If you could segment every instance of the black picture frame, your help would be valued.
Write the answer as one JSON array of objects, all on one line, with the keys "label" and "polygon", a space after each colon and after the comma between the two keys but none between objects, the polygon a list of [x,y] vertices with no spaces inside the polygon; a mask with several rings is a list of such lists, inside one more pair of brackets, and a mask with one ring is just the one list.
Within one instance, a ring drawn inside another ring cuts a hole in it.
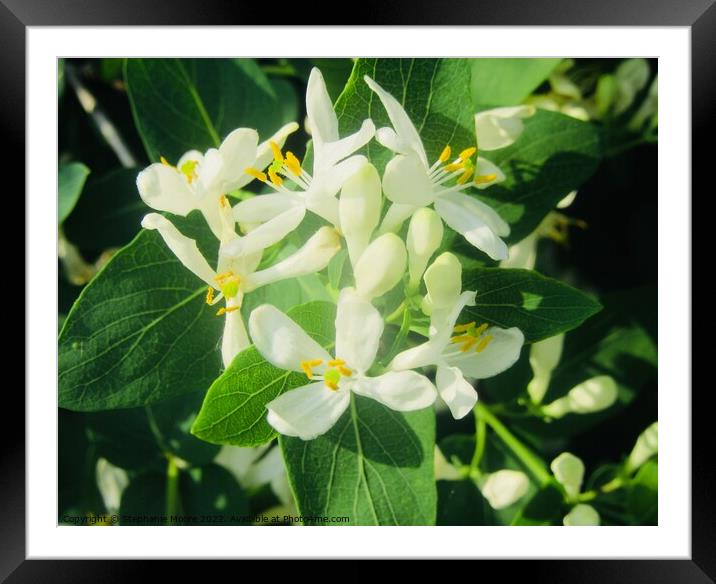
[{"label": "black picture frame", "polygon": [[[362,11],[363,24],[410,25],[446,25],[675,26],[690,27],[692,66],[692,157],[693,179],[704,178],[712,166],[713,139],[709,140],[716,99],[716,7],[713,0],[602,0],[598,2],[586,0],[498,0],[463,2],[367,1],[369,8]],[[144,2],[129,0],[0,0],[0,59],[3,82],[0,105],[0,120],[6,147],[5,168],[23,169],[25,153],[25,90],[26,29],[30,26],[110,25],[221,25],[300,24],[287,21],[290,16],[300,17],[295,6],[280,10],[273,2],[270,11],[262,4],[244,6],[237,2],[183,0]],[[667,582],[696,583],[716,581],[716,507],[713,502],[714,478],[713,436],[706,417],[711,415],[706,403],[711,389],[707,384],[692,392],[692,552],[689,560],[585,560],[500,562],[499,577],[527,575],[532,581],[589,583],[594,582]],[[102,560],[70,561],[25,559],[25,456],[24,431],[5,432],[0,477],[0,582],[122,582],[146,578],[153,569],[170,582],[175,573],[184,580],[194,568],[208,574],[205,567],[182,564],[166,567],[150,561]],[[24,410],[23,394],[8,384],[5,398],[15,402],[5,408],[18,413]],[[360,563],[349,570],[352,578],[372,577],[373,568]],[[343,578],[344,568],[337,567],[335,577]],[[17,192],[24,192],[24,182],[21,178]],[[257,575],[267,568],[257,567]],[[686,395],[689,388],[680,388]]]}]

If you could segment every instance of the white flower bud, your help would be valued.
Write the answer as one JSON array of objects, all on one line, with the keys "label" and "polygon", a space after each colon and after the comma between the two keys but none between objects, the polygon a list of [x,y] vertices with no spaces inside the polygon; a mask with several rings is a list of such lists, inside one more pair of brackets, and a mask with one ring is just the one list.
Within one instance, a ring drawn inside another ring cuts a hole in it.
[{"label": "white flower bud", "polygon": [[579,458],[568,452],[564,452],[553,460],[550,467],[556,479],[564,488],[569,498],[573,500],[580,492],[584,476],[585,468],[583,462]]},{"label": "white flower bud", "polygon": [[568,413],[583,414],[598,412],[611,406],[616,400],[618,396],[618,389],[613,378],[606,375],[602,375],[584,381],[570,390],[568,394],[544,407],[542,412],[553,418],[560,418]]},{"label": "white flower bud", "polygon": [[106,509],[110,512],[115,512],[119,510],[122,493],[129,483],[129,479],[126,471],[113,465],[104,458],[98,458],[95,473],[97,486],[103,500]]},{"label": "white flower bud", "polygon": [[520,105],[522,106],[494,108],[475,114],[475,126],[479,151],[500,149],[510,145],[518,139],[524,128],[522,119],[534,115],[536,108],[531,105]]},{"label": "white flower bud", "polygon": [[423,278],[427,288],[427,293],[423,301],[423,311],[429,315],[433,310],[453,307],[459,296],[462,288],[462,267],[456,256],[449,252],[444,252],[433,261],[426,271]]},{"label": "white flower bud", "polygon": [[628,458],[626,464],[626,469],[628,473],[632,473],[648,460],[652,456],[658,453],[658,422],[654,422],[640,434],[633,449]]},{"label": "white flower bud", "polygon": [[361,255],[355,267],[354,272],[357,292],[363,298],[370,300],[387,292],[399,283],[405,272],[407,261],[407,253],[403,242],[396,234],[388,233],[374,239]]},{"label": "white flower bud", "polygon": [[539,342],[533,344],[530,350],[530,355],[529,359],[531,367],[533,371],[533,378],[527,386],[527,390],[533,403],[538,404],[541,402],[549,386],[551,378],[552,372],[556,367],[561,357],[563,346],[564,334],[559,334],[551,337]]},{"label": "white flower bud", "polygon": [[525,495],[529,487],[529,481],[524,472],[514,470],[504,469],[487,475],[480,480],[478,484],[482,494],[486,498],[493,509],[499,510],[510,506]]},{"label": "white flower bud", "polygon": [[340,197],[339,206],[340,229],[345,237],[350,258],[351,264],[355,266],[360,256],[369,244],[371,235],[378,225],[380,219],[381,205],[381,183],[379,175],[374,166],[370,164],[366,164],[350,177],[343,185]]},{"label": "white flower bud", "polygon": [[563,519],[563,525],[568,526],[596,526],[600,525],[600,517],[597,511],[592,506],[585,504],[577,504]]},{"label": "white flower bud", "polygon": [[425,207],[418,210],[413,214],[409,225],[406,242],[408,257],[410,280],[411,285],[417,287],[429,260],[433,254],[438,248],[442,240],[444,228],[440,216],[432,209]]},{"label": "white flower bud", "polygon": [[452,464],[445,458],[442,452],[436,444],[434,451],[434,472],[436,480],[447,480],[451,481],[460,480],[464,478],[463,474]]}]

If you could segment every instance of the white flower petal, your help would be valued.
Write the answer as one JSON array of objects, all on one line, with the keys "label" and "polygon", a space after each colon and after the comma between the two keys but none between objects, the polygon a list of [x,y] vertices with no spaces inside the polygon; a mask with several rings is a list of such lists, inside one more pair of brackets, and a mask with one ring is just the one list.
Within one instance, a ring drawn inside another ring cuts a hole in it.
[{"label": "white flower petal", "polygon": [[414,213],[410,222],[406,239],[406,248],[408,252],[410,282],[417,286],[431,257],[440,246],[444,230],[442,220],[434,210],[427,208],[421,208]]},{"label": "white flower petal", "polygon": [[433,404],[437,396],[435,388],[428,378],[414,371],[392,371],[376,377],[364,377],[357,380],[352,387],[352,391],[360,395],[371,398],[394,410],[405,412],[418,410],[428,407]]},{"label": "white flower petal", "polygon": [[465,478],[463,474],[453,465],[447,460],[437,445],[434,447],[434,468],[435,480],[441,480],[452,481],[461,480]]},{"label": "white flower petal", "polygon": [[234,218],[237,222],[250,224],[263,223],[279,215],[292,208],[304,204],[298,195],[279,193],[271,193],[256,196],[240,202],[233,207]]},{"label": "white flower petal", "polygon": [[[234,310],[224,314],[225,321],[222,342],[222,361],[225,368],[229,367],[234,358],[251,344],[248,337],[240,310]],[[226,307],[228,308],[241,305],[237,302],[237,298],[227,299]]]},{"label": "white flower petal", "polygon": [[223,162],[222,157],[216,147],[208,150],[205,154],[201,164],[197,166],[196,171],[198,178],[191,184],[196,185],[197,190],[208,200],[216,199],[216,203],[218,203],[218,199],[222,193],[222,182]]},{"label": "white flower petal", "polygon": [[603,410],[611,406],[616,400],[618,396],[618,389],[615,381],[611,376],[605,375],[601,375],[589,379],[577,385],[568,392],[567,396],[571,412],[579,414],[591,413]]},{"label": "white flower petal", "polygon": [[311,197],[334,197],[342,187],[346,181],[368,163],[367,158],[361,155],[355,155],[337,164],[326,170],[319,175],[314,176],[311,187],[306,195],[310,201]]},{"label": "white flower petal", "polygon": [[[490,161],[482,157],[478,156],[476,162],[475,173],[475,177],[479,178],[478,182],[473,182],[473,184],[478,190],[483,190],[492,185],[503,182],[506,178],[506,177],[502,170],[496,165]],[[489,179],[489,181],[487,177],[493,177]]]},{"label": "white flower petal", "polygon": [[498,510],[506,508],[513,504],[525,495],[529,488],[529,479],[523,472],[509,469],[502,469],[488,475],[481,480],[479,484],[482,495],[486,498],[492,508]]},{"label": "white flower petal", "polygon": [[577,504],[563,519],[563,525],[568,526],[596,526],[600,525],[600,517],[598,512],[592,506],[585,504]]},{"label": "white flower petal", "polygon": [[501,373],[510,367],[518,360],[524,341],[524,335],[520,330],[514,327],[507,329],[491,327],[485,331],[484,336],[491,335],[492,339],[484,350],[478,353],[473,350],[462,353],[457,348],[451,351],[450,356],[445,355],[446,361],[451,365],[459,367],[466,376],[478,379],[485,379]]},{"label": "white flower petal", "polygon": [[654,422],[640,434],[627,460],[626,466],[627,472],[633,472],[642,465],[652,456],[658,453],[658,422]]},{"label": "white flower petal", "polygon": [[[267,140],[259,144],[257,148],[256,158],[254,162],[250,165],[262,171],[273,159],[273,152],[270,146],[270,142],[274,142],[282,149],[288,136],[299,129],[299,125],[295,122],[290,122],[283,126]],[[244,185],[254,179],[250,175],[246,175]],[[245,167],[241,169],[243,171]]]},{"label": "white flower petal", "polygon": [[509,246],[508,251],[509,257],[499,263],[501,268],[512,268],[533,270],[536,262],[537,243],[539,238],[537,232],[534,232],[517,243]]},{"label": "white flower petal", "polygon": [[268,268],[254,273],[246,284],[246,290],[250,291],[267,284],[289,278],[297,277],[317,272],[325,268],[333,256],[341,249],[340,237],[334,228],[325,226],[320,228],[313,236],[308,239],[304,245],[290,256]]},{"label": "white flower petal", "polygon": [[372,164],[366,164],[344,183],[340,197],[339,206],[340,228],[346,240],[352,266],[354,266],[370,241],[371,235],[379,224],[382,201],[380,176]]},{"label": "white flower petal", "polygon": [[307,115],[310,121],[311,130],[314,141],[325,143],[337,141],[339,137],[337,116],[336,115],[322,75],[319,69],[314,67],[311,71],[307,85],[306,96],[306,103]]},{"label": "white flower petal", "polygon": [[284,239],[287,235],[297,228],[305,216],[305,208],[301,206],[294,206],[266,222],[253,229],[246,235],[233,241],[231,245],[226,247],[226,252],[232,255],[248,254],[262,251]]},{"label": "white flower petal", "polygon": [[195,240],[191,239],[180,233],[174,225],[162,215],[156,213],[152,213],[145,216],[142,221],[142,225],[145,229],[158,230],[167,246],[175,255],[179,261],[193,273],[213,288],[217,287],[214,278],[217,274],[210,266],[197,247]]},{"label": "white flower petal", "polygon": [[380,226],[379,233],[382,234],[393,232],[397,232],[401,227],[404,221],[410,217],[418,208],[414,205],[410,204],[401,204],[393,203],[389,208]]},{"label": "white flower petal", "polygon": [[449,227],[464,236],[468,242],[482,251],[495,260],[505,260],[508,256],[507,246],[481,217],[474,213],[474,209],[461,204],[457,204],[451,199],[445,196],[441,196],[435,202],[435,209]]},{"label": "white flower petal", "polygon": [[155,210],[168,212],[183,216],[198,208],[200,200],[192,191],[183,175],[175,168],[156,162],[140,172],[137,178],[137,186],[140,196],[147,205]]},{"label": "white flower petal", "polygon": [[452,414],[455,419],[461,419],[470,413],[474,407],[478,399],[477,393],[471,384],[465,380],[462,373],[458,367],[438,366],[436,376],[436,385],[441,398],[448,406]]},{"label": "white flower petal", "polygon": [[455,255],[449,252],[444,252],[434,260],[425,272],[423,279],[426,285],[427,292],[426,299],[426,305],[430,307],[430,311],[445,309],[451,309],[455,304],[462,288],[462,265]]},{"label": "white flower petal", "polygon": [[458,192],[443,194],[440,199],[451,203],[461,208],[465,214],[478,218],[481,222],[485,224],[498,236],[504,237],[510,235],[510,225],[501,217],[497,211],[477,198]]},{"label": "white flower petal", "polygon": [[585,468],[584,464],[581,459],[568,452],[563,452],[551,462],[550,467],[556,479],[564,488],[569,498],[575,498],[580,492],[584,476]]},{"label": "white flower petal", "polygon": [[318,173],[334,165],[341,160],[349,156],[361,148],[371,140],[375,133],[375,127],[371,119],[363,120],[360,130],[346,137],[333,142],[322,144],[320,158],[317,156],[314,163],[314,173]]},{"label": "white flower petal", "polygon": [[350,391],[332,391],[322,381],[290,390],[267,404],[267,422],[280,433],[284,435],[298,437],[304,440],[311,440],[325,433],[332,428],[347,408],[350,402]]},{"label": "white flower petal", "polygon": [[297,324],[292,319],[272,305],[264,304],[253,310],[249,318],[249,329],[254,345],[264,358],[278,368],[286,370],[302,371],[301,362],[319,359],[326,361],[332,359],[327,351],[314,340]]},{"label": "white flower petal", "polygon": [[244,480],[244,488],[257,488],[270,482],[277,477],[285,473],[285,467],[280,447],[274,446],[262,457],[248,468]]},{"label": "white flower petal", "polygon": [[533,377],[527,387],[528,392],[533,403],[540,403],[542,400],[549,386],[552,372],[558,364],[561,357],[564,339],[564,334],[559,334],[531,345],[529,361],[533,372]]},{"label": "white flower petal", "polygon": [[353,290],[344,289],[339,298],[335,323],[336,329],[336,357],[345,360],[348,367],[362,374],[370,368],[375,360],[384,326],[383,320],[379,312],[367,301],[359,297]]},{"label": "white flower petal", "polygon": [[222,194],[238,188],[237,185],[244,180],[246,167],[254,166],[257,155],[258,134],[255,130],[247,128],[238,128],[230,133],[224,140],[219,148],[222,165]]},{"label": "white flower petal", "polygon": [[494,108],[475,114],[475,125],[478,144],[479,149],[488,151],[503,148],[515,142],[521,134],[524,128],[522,119],[532,116],[535,112],[535,107],[530,105],[523,105],[519,106]]},{"label": "white flower petal", "polygon": [[354,274],[358,293],[363,297],[370,300],[386,293],[398,284],[404,275],[407,262],[407,254],[403,240],[393,233],[387,233],[374,240],[365,250],[355,266]]},{"label": "white flower petal", "polygon": [[383,187],[386,197],[394,203],[407,204],[421,207],[431,204],[435,197],[432,183],[425,167],[416,156],[407,156],[399,154],[387,163],[383,177]]},{"label": "white flower petal", "polygon": [[400,103],[377,83],[368,76],[364,76],[364,80],[368,85],[379,97],[386,111],[396,133],[399,138],[401,143],[408,145],[418,156],[426,169],[429,166],[424,148],[420,137],[414,125]]}]

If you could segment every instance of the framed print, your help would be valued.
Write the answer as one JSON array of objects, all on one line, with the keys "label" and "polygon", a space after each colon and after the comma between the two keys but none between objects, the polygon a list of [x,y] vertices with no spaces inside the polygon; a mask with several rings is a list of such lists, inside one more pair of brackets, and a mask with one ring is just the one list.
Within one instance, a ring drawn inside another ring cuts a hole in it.
[{"label": "framed print", "polygon": [[460,23],[422,7],[401,21],[381,8],[371,22],[347,26],[269,25],[211,2],[199,11],[178,2],[139,6],[5,1],[0,7],[7,81],[2,119],[12,146],[7,168],[19,168],[25,143],[27,251],[26,438],[4,457],[2,575],[10,581],[80,581],[95,568],[118,582],[147,572],[143,559],[523,559],[498,569],[558,581],[714,581],[712,471],[703,390],[691,386],[691,162],[708,156],[696,143],[711,117],[715,12],[709,2],[584,6],[562,3],[559,17],[526,3],[480,3],[462,9]]}]

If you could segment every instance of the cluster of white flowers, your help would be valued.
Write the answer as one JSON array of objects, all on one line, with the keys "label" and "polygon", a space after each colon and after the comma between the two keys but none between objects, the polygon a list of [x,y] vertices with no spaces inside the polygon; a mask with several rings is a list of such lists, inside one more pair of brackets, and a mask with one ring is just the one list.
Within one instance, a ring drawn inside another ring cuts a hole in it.
[{"label": "cluster of white flowers", "polygon": [[[320,72],[314,68],[307,83],[306,108],[313,139],[313,167],[310,175],[293,153],[282,150],[287,136],[299,127],[289,123],[263,144],[255,130],[243,128],[232,131],[217,149],[187,152],[174,167],[164,159],[141,172],[136,182],[142,199],[153,209],[183,216],[199,209],[220,244],[215,270],[202,255],[195,241],[182,234],[163,214],[151,213],[142,220],[143,227],[157,230],[177,258],[208,285],[207,304],[226,301],[217,314],[227,318],[221,347],[225,367],[252,342],[265,359],[281,369],[304,372],[308,384],[285,393],[267,405],[269,423],[283,434],[308,440],[327,432],[350,405],[350,392],[369,397],[393,409],[404,412],[429,407],[440,394],[456,419],[467,415],[474,406],[478,395],[465,377],[480,379],[498,374],[516,362],[525,338],[520,331],[470,323],[456,325],[463,308],[475,302],[475,292],[461,290],[461,262],[448,251],[431,261],[443,238],[443,222],[493,259],[506,260],[509,250],[501,238],[509,234],[509,226],[491,207],[462,192],[471,187],[482,189],[506,179],[501,170],[470,146],[454,156],[448,144],[434,163],[429,161],[418,131],[399,102],[368,76],[365,81],[384,106],[393,127],[378,128],[367,118],[355,134],[340,137],[337,118]],[[240,311],[244,295],[267,284],[324,270],[344,239],[355,283],[339,292],[334,351],[331,355],[286,315],[271,305],[260,305],[249,315],[248,335]],[[423,280],[427,289],[421,307],[431,321],[428,341],[396,355],[390,364],[373,375],[385,320],[371,302],[402,282],[408,273],[407,290],[416,295]],[[531,105],[485,111],[474,116],[480,152],[509,146],[522,133],[524,119],[535,111]],[[307,212],[316,214],[330,224],[317,230],[298,251],[268,268],[258,270],[264,249],[277,243],[298,227]],[[381,178],[369,160],[355,153],[373,139],[394,153]],[[254,180],[260,180],[276,192],[252,197],[232,206],[226,195]],[[437,366],[435,384],[415,369]],[[408,218],[409,226],[405,243],[396,233]],[[383,194],[391,203],[381,222]]]}]

